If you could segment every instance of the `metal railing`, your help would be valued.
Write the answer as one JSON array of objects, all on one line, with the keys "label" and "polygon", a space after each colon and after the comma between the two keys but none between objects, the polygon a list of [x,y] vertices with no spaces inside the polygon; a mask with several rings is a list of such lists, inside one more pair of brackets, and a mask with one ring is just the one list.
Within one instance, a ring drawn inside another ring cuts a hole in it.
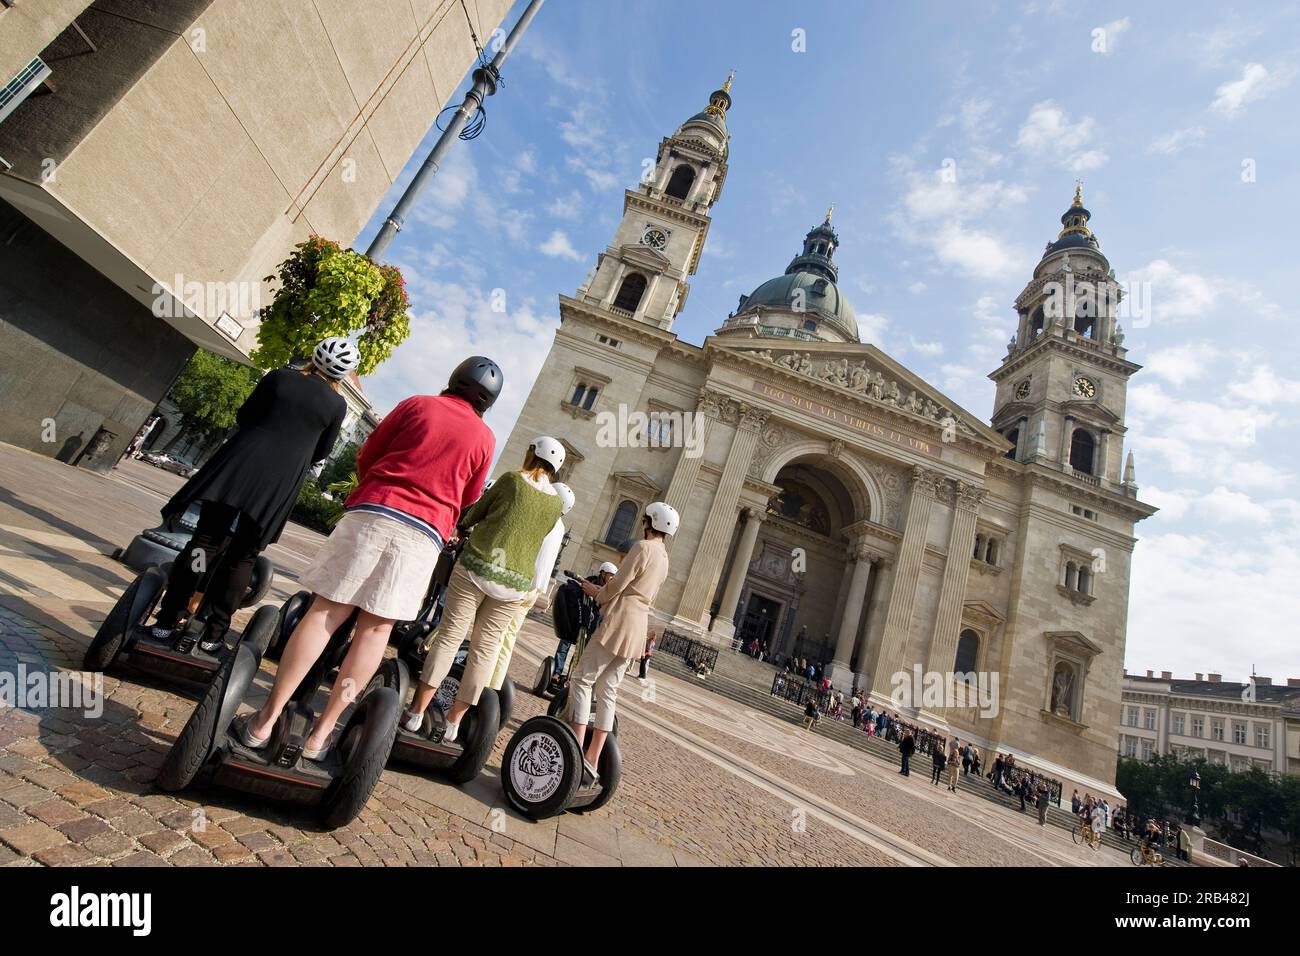
[{"label": "metal railing", "polygon": [[717,649],[696,641],[680,633],[665,629],[656,642],[654,649],[656,653],[665,653],[693,663],[697,666],[702,665],[712,671],[716,669],[718,654]]}]

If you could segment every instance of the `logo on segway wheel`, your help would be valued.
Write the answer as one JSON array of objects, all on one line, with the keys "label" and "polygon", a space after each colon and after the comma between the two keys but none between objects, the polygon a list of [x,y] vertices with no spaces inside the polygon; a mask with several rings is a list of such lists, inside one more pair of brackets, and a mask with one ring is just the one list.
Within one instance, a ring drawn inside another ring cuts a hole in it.
[{"label": "logo on segway wheel", "polygon": [[511,782],[520,798],[528,802],[541,802],[553,795],[559,787],[563,776],[563,757],[559,744],[551,735],[543,733],[531,733],[521,741],[514,752],[510,768]]}]

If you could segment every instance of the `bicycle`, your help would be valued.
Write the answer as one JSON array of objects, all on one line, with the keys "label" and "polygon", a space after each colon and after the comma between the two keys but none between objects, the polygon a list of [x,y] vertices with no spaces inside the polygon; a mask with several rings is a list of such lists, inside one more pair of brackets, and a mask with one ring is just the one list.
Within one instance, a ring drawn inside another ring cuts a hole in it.
[{"label": "bicycle", "polygon": [[1077,825],[1072,832],[1072,836],[1073,842],[1077,845],[1087,843],[1091,849],[1096,850],[1100,844],[1100,835],[1093,830],[1089,822],[1080,818]]},{"label": "bicycle", "polygon": [[1153,866],[1162,866],[1166,863],[1163,855],[1153,848],[1142,843],[1132,849],[1130,853],[1130,860],[1136,866],[1148,865]]}]

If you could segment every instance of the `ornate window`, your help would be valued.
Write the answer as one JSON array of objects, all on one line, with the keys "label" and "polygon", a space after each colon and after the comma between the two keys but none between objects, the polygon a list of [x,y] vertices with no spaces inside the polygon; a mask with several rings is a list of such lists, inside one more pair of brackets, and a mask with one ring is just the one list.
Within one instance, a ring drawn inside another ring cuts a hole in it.
[{"label": "ornate window", "polygon": [[1006,451],[1004,457],[1011,460],[1016,460],[1017,456],[1017,451],[1019,444],[1019,428],[1014,428],[1005,435],[1006,439],[1012,443],[1012,447]]},{"label": "ornate window", "polygon": [[1042,306],[1040,305],[1034,309],[1030,316],[1028,328],[1028,337],[1031,342],[1035,340],[1042,334],[1044,327],[1044,315]]},{"label": "ornate window", "polygon": [[621,285],[613,303],[613,307],[631,312],[635,312],[643,296],[647,286],[647,278],[639,273],[631,273],[623,278]]},{"label": "ornate window", "polygon": [[665,194],[671,197],[683,200],[687,198],[696,176],[694,168],[687,164],[683,164],[676,167],[665,190]]},{"label": "ornate window", "polygon": [[1001,540],[998,536],[979,532],[975,537],[973,560],[995,567],[999,566],[999,562],[1001,555]]},{"label": "ornate window", "polygon": [[1099,646],[1079,632],[1049,632],[1044,635],[1048,643],[1046,682],[1044,690],[1044,715],[1078,725],[1085,724],[1084,704],[1087,678],[1093,659],[1102,652]]},{"label": "ornate window", "polygon": [[631,543],[631,537],[640,508],[636,502],[629,499],[624,499],[618,505],[604,539],[604,544],[621,551],[627,550]]},{"label": "ornate window", "polygon": [[1091,604],[1094,599],[1093,589],[1094,581],[1094,567],[1101,568],[1098,557],[1076,548],[1064,544],[1060,545],[1061,563],[1057,587],[1059,592],[1077,604]]}]

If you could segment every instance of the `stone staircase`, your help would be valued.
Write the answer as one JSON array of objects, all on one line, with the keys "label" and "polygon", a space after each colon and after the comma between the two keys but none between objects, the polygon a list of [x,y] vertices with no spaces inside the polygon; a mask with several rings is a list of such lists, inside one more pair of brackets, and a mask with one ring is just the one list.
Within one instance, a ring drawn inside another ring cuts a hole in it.
[{"label": "stone staircase", "polygon": [[[699,679],[680,659],[667,654],[654,654],[650,672],[658,671],[692,683],[750,708],[793,724],[803,725],[804,716],[802,708],[788,701],[771,696],[770,688],[776,672],[773,667],[745,655],[721,651],[717,668],[707,678]],[[898,768],[899,758],[896,744],[871,736],[853,727],[851,720],[821,719],[816,733],[878,758]],[[987,778],[961,774],[958,783],[959,790],[1005,806],[1012,812],[1019,812],[1019,798],[997,790]],[[1047,823],[1071,831],[1078,821],[1069,810],[1048,804]],[[1102,833],[1102,843],[1126,854],[1135,846],[1108,829]],[[932,770],[929,755],[917,754],[912,762],[914,772],[928,778]],[[1179,861],[1167,858],[1167,865],[1188,865]],[[1027,803],[1026,813],[1036,815],[1036,809]]]}]

